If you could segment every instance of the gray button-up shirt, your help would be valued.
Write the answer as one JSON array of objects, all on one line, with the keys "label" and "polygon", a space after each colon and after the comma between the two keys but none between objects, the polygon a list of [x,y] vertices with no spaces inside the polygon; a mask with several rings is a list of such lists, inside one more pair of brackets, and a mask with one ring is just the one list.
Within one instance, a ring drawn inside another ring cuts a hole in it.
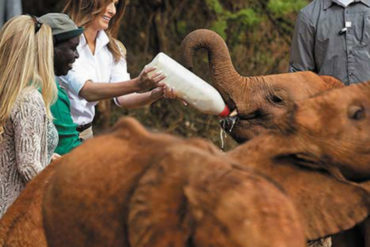
[{"label": "gray button-up shirt", "polygon": [[310,70],[322,75],[330,75],[335,77],[342,81],[347,85],[358,82],[370,80],[370,0],[362,0],[353,2],[345,8],[337,3],[335,0],[315,0],[301,10],[298,16],[292,42],[289,71],[295,71]]}]

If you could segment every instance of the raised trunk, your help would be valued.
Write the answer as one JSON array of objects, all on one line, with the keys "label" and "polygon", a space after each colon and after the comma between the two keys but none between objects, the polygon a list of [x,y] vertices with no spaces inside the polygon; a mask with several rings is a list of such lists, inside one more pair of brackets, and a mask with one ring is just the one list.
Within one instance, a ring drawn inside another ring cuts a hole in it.
[{"label": "raised trunk", "polygon": [[184,66],[189,69],[193,69],[193,64],[192,59],[195,51],[202,48],[206,49],[208,53],[209,64],[213,86],[219,91],[224,99],[231,109],[234,108],[235,104],[232,100],[232,95],[240,86],[245,80],[235,69],[232,63],[228,48],[223,39],[216,33],[212,31],[204,29],[201,29],[194,31],[187,35],[182,42],[183,62]]}]

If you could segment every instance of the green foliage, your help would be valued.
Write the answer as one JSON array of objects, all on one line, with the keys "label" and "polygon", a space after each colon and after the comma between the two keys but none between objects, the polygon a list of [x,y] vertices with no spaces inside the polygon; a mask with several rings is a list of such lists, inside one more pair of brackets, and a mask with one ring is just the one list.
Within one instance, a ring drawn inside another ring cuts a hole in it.
[{"label": "green foliage", "polygon": [[186,35],[187,29],[187,23],[184,21],[178,21],[176,24],[176,28],[179,33],[179,34],[184,35]]},{"label": "green foliage", "polygon": [[219,15],[223,15],[225,12],[225,11],[219,1],[220,0],[206,0],[206,2],[210,9],[214,11],[215,13]]},{"label": "green foliage", "polygon": [[224,19],[219,19],[221,20],[214,21],[211,26],[210,29],[214,31],[220,35],[223,39],[226,39],[226,35],[227,36],[225,31],[227,28],[227,21]]},{"label": "green foliage", "polygon": [[260,23],[261,19],[261,18],[253,9],[249,8],[245,8],[235,13],[231,13],[228,15],[228,19],[234,21],[238,22],[242,25],[244,25],[248,27],[250,27],[259,23]]},{"label": "green foliage", "polygon": [[268,9],[273,13],[279,16],[283,16],[291,13],[292,12],[296,12],[298,11],[306,5],[307,5],[307,0],[270,0],[268,4]]},{"label": "green foliage", "polygon": [[[257,24],[261,22],[262,17],[258,15],[256,11],[251,8],[242,8],[240,11],[232,12],[224,8],[218,0],[206,0],[207,5],[210,10],[216,14],[216,18],[211,25],[210,29],[218,33],[222,37],[226,40],[227,38],[226,30],[230,28],[230,25],[237,25],[239,30],[241,30],[252,27]],[[238,34],[233,33],[233,40],[235,40],[235,36]],[[240,40],[241,37],[237,37],[237,41]]]}]

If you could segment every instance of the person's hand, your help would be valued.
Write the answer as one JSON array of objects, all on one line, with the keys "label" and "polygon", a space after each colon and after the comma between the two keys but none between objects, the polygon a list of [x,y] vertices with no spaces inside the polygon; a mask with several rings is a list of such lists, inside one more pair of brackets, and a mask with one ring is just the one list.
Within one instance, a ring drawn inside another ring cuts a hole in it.
[{"label": "person's hand", "polygon": [[186,107],[189,104],[183,99],[178,97],[176,93],[173,88],[171,88],[167,86],[163,83],[158,83],[159,87],[156,88],[152,90],[153,96],[158,97],[158,98],[161,97],[168,99],[177,99],[181,101]]},{"label": "person's hand", "polygon": [[62,156],[57,153],[53,153],[51,159],[51,161],[54,161],[62,157]]},{"label": "person's hand", "polygon": [[[139,92],[147,91],[152,89],[156,87],[158,87],[158,83],[164,79],[165,79],[165,76],[158,72],[155,72],[156,68],[152,67],[144,67],[144,68],[141,72],[138,77],[138,82]],[[151,75],[149,75],[152,71],[153,73]]]},{"label": "person's hand", "polygon": [[177,99],[178,98],[176,94],[173,89],[170,88],[163,83],[158,83],[158,87],[157,87],[152,90],[151,91],[151,98],[155,100],[157,100],[161,98],[173,99]]},{"label": "person's hand", "polygon": [[163,97],[164,97],[164,87],[160,86],[157,87],[151,90],[150,95],[153,100],[157,100]]},{"label": "person's hand", "polygon": [[174,99],[178,98],[176,94],[173,89],[174,88],[170,88],[166,86],[164,86],[163,89],[163,97],[169,99]]}]

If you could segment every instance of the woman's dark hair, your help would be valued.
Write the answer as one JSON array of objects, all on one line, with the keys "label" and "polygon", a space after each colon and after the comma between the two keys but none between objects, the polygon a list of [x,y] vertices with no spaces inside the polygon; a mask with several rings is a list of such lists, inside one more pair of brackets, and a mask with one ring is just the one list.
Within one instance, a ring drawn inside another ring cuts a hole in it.
[{"label": "woman's dark hair", "polygon": [[[77,26],[81,27],[85,27],[94,20],[94,18],[101,14],[109,4],[113,2],[113,0],[67,0],[63,12],[70,16],[71,19],[75,22]],[[111,19],[110,24],[106,32],[109,38],[108,48],[112,54],[116,63],[123,55],[119,47],[115,41],[117,37],[119,30],[120,26],[120,22],[124,14],[127,3],[127,0],[119,0],[116,6],[116,15]]]}]

